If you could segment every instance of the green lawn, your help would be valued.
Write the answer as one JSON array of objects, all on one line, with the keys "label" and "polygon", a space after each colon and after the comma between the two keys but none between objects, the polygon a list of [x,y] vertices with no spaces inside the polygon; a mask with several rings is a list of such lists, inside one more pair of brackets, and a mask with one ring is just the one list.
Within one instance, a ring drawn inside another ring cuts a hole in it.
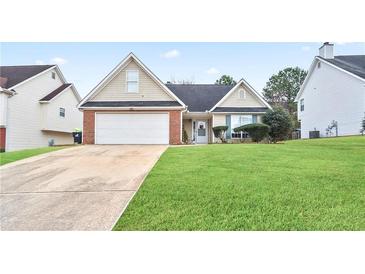
[{"label": "green lawn", "polygon": [[365,136],[340,138],[290,141],[283,144],[270,145],[263,144],[216,145],[185,147],[171,147],[162,156],[149,175],[121,218],[115,226],[114,230],[365,230]]},{"label": "green lawn", "polygon": [[37,155],[66,148],[66,147],[59,146],[55,146],[53,147],[46,147],[33,149],[29,149],[17,151],[8,152],[0,153],[0,166],[6,164],[19,160],[31,157]]}]

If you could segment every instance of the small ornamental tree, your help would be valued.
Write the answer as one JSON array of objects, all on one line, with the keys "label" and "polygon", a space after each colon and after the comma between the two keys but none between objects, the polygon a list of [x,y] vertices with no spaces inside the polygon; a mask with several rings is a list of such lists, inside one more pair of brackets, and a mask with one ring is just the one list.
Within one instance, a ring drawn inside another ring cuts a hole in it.
[{"label": "small ornamental tree", "polygon": [[234,129],[235,132],[239,132],[243,131],[247,132],[252,140],[253,141],[258,143],[268,136],[268,135],[270,128],[268,125],[260,123],[255,123],[253,124],[249,124],[245,125],[235,128]]},{"label": "small ornamental tree", "polygon": [[288,112],[281,107],[277,107],[272,110],[268,110],[263,117],[263,123],[269,126],[270,127],[269,134],[270,140],[275,143],[278,141],[287,139],[287,138],[289,134],[292,129],[292,120]]},{"label": "small ornamental tree", "polygon": [[188,135],[186,130],[185,129],[184,127],[183,130],[182,139],[183,143],[187,144],[188,142]]},{"label": "small ornamental tree", "polygon": [[213,127],[212,129],[215,137],[220,139],[222,142],[223,143],[227,142],[226,141],[225,136],[225,134],[228,128],[228,126],[215,126],[217,127]]},{"label": "small ornamental tree", "polygon": [[363,136],[365,132],[365,115],[364,113],[364,118],[362,119],[360,132]]}]

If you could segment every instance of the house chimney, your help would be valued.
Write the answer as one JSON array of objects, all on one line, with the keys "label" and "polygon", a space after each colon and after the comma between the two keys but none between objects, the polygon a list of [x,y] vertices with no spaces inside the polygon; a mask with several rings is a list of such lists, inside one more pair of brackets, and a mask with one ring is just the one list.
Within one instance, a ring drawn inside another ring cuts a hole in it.
[{"label": "house chimney", "polygon": [[333,50],[334,46],[335,45],[328,42],[325,42],[319,49],[319,56],[324,58],[327,59],[333,59],[334,57]]}]

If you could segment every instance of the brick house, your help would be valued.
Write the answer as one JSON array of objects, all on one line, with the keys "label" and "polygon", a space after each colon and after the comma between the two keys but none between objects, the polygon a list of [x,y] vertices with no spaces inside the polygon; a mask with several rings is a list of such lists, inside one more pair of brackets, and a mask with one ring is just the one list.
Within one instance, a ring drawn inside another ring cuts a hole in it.
[{"label": "brick house", "polygon": [[212,126],[228,125],[227,139],[233,140],[243,138],[242,133],[233,133],[232,128],[245,124],[259,122],[262,116],[270,107],[266,101],[243,79],[235,85],[192,85],[165,84],[131,52],[127,57],[102,80],[79,104],[79,108],[83,113],[83,144],[181,144],[183,131],[187,134],[189,143],[211,143],[217,141],[212,130]]}]

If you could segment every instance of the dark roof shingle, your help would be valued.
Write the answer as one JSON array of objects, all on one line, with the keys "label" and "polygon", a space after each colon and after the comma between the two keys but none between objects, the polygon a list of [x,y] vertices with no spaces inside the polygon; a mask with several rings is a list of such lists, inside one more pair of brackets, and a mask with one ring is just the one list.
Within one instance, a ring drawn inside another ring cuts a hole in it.
[{"label": "dark roof shingle", "polygon": [[364,79],[365,79],[365,55],[343,55],[341,56],[336,56],[335,55],[333,59],[326,59],[322,57],[318,56],[318,58],[322,59],[338,67],[356,75]]},{"label": "dark roof shingle", "polygon": [[59,87],[38,101],[49,101],[59,94],[68,87],[72,85],[71,83],[68,83],[64,84]]},{"label": "dark roof shingle", "polygon": [[56,65],[29,65],[25,66],[0,66],[0,77],[7,79],[1,82],[5,83],[0,87],[8,89],[26,80],[27,79],[32,77],[38,74],[43,71],[55,66]]},{"label": "dark roof shingle", "polygon": [[204,112],[209,110],[221,100],[234,86],[232,85],[201,84],[167,84],[166,86],[182,101],[188,106],[188,110],[192,112]]}]

